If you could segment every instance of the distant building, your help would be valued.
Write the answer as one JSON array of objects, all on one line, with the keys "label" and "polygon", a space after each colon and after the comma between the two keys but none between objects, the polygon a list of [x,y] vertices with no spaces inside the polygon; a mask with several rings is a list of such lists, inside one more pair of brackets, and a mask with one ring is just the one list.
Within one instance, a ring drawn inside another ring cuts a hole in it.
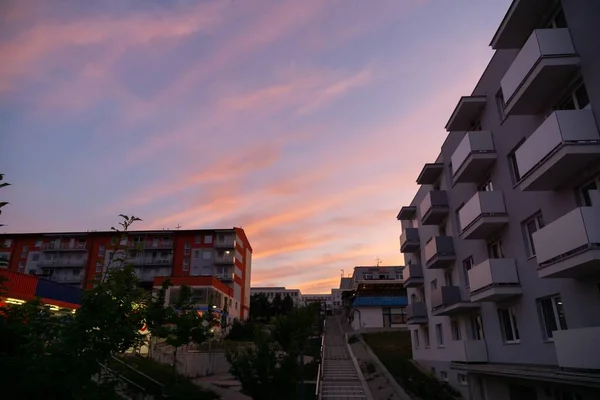
[{"label": "distant building", "polygon": [[[354,329],[385,328],[401,328],[406,327],[406,307],[408,302],[403,284],[403,266],[380,266],[368,267],[360,266],[355,268],[350,283],[354,293],[349,315],[350,322]],[[342,283],[348,284],[348,281],[344,282],[342,277]]]},{"label": "distant building", "polygon": [[278,295],[283,299],[288,295],[291,297],[295,305],[299,305],[303,304],[303,297],[299,289],[288,289],[284,287],[251,287],[250,291],[251,295],[258,294],[263,294],[271,301]]},{"label": "distant building", "polygon": [[322,304],[327,312],[331,312],[333,309],[333,300],[331,294],[304,294],[303,297],[305,304],[318,303]]},{"label": "distant building", "polygon": [[111,260],[121,249],[130,248],[137,250],[137,254],[126,261],[133,265],[141,286],[147,289],[160,286],[165,279],[170,278],[175,285],[171,290],[177,290],[178,285],[186,284],[192,288],[194,297],[199,305],[210,300],[221,310],[227,302],[229,317],[245,319],[248,315],[249,305],[252,249],[242,228],[230,229],[135,231],[128,231],[125,238],[113,231],[91,232],[1,234],[0,235],[0,267],[9,271],[25,273],[47,280],[80,288],[91,288],[93,281],[99,278],[106,272]]}]

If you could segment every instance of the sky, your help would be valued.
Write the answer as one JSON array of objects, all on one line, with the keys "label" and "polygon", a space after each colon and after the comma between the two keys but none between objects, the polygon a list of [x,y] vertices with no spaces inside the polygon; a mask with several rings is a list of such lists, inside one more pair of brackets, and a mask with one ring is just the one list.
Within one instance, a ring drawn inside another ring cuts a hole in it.
[{"label": "sky", "polygon": [[190,229],[243,227],[253,248],[252,285],[298,287],[305,293],[323,293],[338,285],[342,270],[347,276],[356,265],[374,265],[378,256],[384,265],[403,265],[399,246],[400,224],[395,218],[401,206],[409,204],[418,188],[415,181],[424,163],[434,161],[446,134],[444,126],[461,95],[469,95],[493,54],[489,43],[511,0],[113,0],[91,1],[53,0],[0,0],[0,171],[12,186],[2,190],[2,201],[9,201],[0,218],[6,232],[106,230],[117,222],[119,213],[133,214],[143,219],[136,229]]}]

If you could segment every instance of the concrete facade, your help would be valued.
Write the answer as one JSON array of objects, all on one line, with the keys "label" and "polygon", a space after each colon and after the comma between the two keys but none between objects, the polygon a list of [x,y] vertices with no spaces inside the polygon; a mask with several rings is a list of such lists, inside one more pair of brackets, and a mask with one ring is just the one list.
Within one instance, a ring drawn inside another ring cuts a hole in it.
[{"label": "concrete facade", "polygon": [[258,294],[264,294],[271,302],[278,294],[282,299],[289,295],[297,306],[303,305],[303,300],[301,291],[298,289],[288,289],[284,287],[251,287],[251,295]]},{"label": "concrete facade", "polygon": [[600,37],[600,3],[582,0],[514,0],[492,42],[495,53],[471,95],[461,98],[446,127],[449,132],[436,161],[425,165],[417,181],[421,185],[411,204],[402,208],[397,218],[403,223],[400,244],[406,263],[404,281],[410,304],[407,311],[413,342],[413,358],[472,399],[600,399],[600,354],[597,344],[600,322],[600,255],[596,248],[600,242],[600,136],[596,120],[600,122],[600,41],[591,38]]}]

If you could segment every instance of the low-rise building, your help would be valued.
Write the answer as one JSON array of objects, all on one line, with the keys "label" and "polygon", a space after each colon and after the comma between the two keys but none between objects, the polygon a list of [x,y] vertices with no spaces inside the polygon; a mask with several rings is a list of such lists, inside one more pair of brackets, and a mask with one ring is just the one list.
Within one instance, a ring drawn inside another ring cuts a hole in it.
[{"label": "low-rise building", "polygon": [[278,295],[283,299],[289,295],[294,302],[295,306],[299,306],[303,304],[303,297],[301,291],[298,289],[288,289],[284,287],[251,287],[250,291],[251,295],[262,294],[271,301]]}]

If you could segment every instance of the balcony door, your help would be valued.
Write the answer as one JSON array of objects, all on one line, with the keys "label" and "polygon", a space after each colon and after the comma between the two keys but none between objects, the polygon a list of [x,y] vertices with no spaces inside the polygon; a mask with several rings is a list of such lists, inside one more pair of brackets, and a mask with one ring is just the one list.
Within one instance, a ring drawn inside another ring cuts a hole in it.
[{"label": "balcony door", "polygon": [[598,177],[592,181],[582,186],[579,191],[580,197],[581,202],[583,206],[592,206],[596,207],[600,206],[600,178]]}]

